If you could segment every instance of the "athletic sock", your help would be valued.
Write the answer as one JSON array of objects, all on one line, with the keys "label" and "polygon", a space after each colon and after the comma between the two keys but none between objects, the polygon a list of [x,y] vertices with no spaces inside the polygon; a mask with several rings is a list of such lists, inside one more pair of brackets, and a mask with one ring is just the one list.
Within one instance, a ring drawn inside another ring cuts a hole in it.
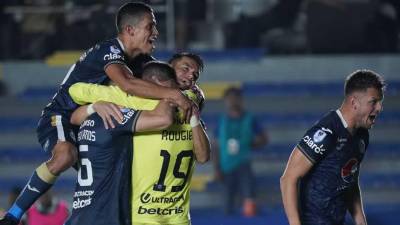
[{"label": "athletic sock", "polygon": [[18,220],[20,220],[25,211],[29,209],[37,199],[41,196],[48,190],[49,190],[54,183],[58,176],[53,175],[49,170],[45,162],[37,168],[29,180],[27,184],[16,200],[15,202],[9,210],[8,213],[14,217]]}]

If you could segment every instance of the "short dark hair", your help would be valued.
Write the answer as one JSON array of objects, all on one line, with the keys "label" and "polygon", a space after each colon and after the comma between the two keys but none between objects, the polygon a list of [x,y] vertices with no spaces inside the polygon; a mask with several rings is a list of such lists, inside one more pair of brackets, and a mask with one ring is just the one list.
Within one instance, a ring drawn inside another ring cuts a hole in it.
[{"label": "short dark hair", "polygon": [[132,25],[136,25],[142,18],[146,13],[153,13],[153,12],[152,8],[148,5],[144,3],[140,2],[130,2],[121,6],[118,11],[116,17],[116,28],[118,33],[122,33],[124,26],[128,24]]},{"label": "short dark hair", "polygon": [[226,89],[223,95],[224,99],[225,98],[228,96],[233,96],[242,97],[242,92],[241,88],[237,87],[228,87],[230,88]]},{"label": "short dark hair", "polygon": [[199,69],[199,72],[202,72],[204,68],[204,64],[203,60],[198,54],[187,52],[181,52],[173,55],[168,62],[171,64],[177,60],[182,59],[180,58],[186,57],[190,58],[195,61],[198,65]]},{"label": "short dark hair", "polygon": [[161,81],[173,80],[176,81],[176,74],[174,69],[167,63],[159,61],[151,61],[147,63],[146,63],[143,68],[142,79],[149,78],[152,76],[155,76]]},{"label": "short dark hair", "polygon": [[369,88],[374,88],[381,92],[382,93],[382,95],[385,90],[386,86],[386,84],[383,78],[377,73],[371,70],[363,69],[361,70],[357,70],[350,74],[346,79],[344,87],[344,92],[345,96],[349,96],[351,94],[356,91],[365,91]]}]

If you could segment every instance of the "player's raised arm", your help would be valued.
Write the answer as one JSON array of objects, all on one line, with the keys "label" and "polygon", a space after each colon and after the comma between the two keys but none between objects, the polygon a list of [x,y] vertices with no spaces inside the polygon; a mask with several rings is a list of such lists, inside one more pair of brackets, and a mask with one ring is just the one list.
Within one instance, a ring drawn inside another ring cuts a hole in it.
[{"label": "player's raised arm", "polygon": [[295,147],[289,158],[286,168],[280,180],[280,185],[284,207],[290,225],[301,225],[298,203],[298,183],[301,178],[306,175],[313,165],[311,161],[300,151],[298,147]]},{"label": "player's raised arm", "polygon": [[160,99],[165,98],[177,104],[180,109],[183,113],[187,121],[189,121],[191,115],[191,111],[193,104],[187,97],[183,95],[179,89],[159,86],[159,85],[141,79],[135,78],[129,69],[125,65],[117,64],[112,64],[107,66],[105,71],[112,81],[118,85],[123,91],[129,94],[147,98]]}]

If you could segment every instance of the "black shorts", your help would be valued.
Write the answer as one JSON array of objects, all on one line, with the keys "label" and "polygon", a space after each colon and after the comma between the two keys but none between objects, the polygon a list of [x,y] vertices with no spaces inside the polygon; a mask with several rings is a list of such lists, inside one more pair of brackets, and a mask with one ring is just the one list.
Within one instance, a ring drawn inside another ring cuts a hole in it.
[{"label": "black shorts", "polygon": [[42,147],[45,152],[51,155],[52,150],[57,143],[57,141],[66,141],[71,143],[77,145],[76,139],[77,133],[79,127],[71,124],[69,120],[71,118],[62,115],[52,114],[49,115],[45,114],[40,119],[38,123],[37,130],[36,129],[38,140]]}]

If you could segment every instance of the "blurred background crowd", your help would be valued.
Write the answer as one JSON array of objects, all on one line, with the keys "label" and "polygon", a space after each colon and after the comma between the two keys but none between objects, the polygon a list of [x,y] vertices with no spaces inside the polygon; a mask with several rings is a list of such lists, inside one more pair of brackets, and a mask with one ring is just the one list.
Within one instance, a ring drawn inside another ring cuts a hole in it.
[{"label": "blurred background crowd", "polygon": [[[399,1],[393,0],[248,0],[199,0],[195,1],[185,0],[147,0],[156,10],[160,34],[159,49],[220,49],[243,48],[261,48],[271,54],[336,53],[393,53],[399,51],[400,5]],[[118,0],[65,0],[3,0],[0,6],[1,34],[0,47],[1,45],[0,59],[42,59],[57,50],[68,50],[85,49],[99,40],[107,39],[114,36],[114,26],[113,15],[123,2]]]},{"label": "blurred background crowd", "polygon": [[[168,59],[174,52],[191,50],[205,59],[205,68],[200,77],[200,86],[206,93],[206,103],[202,116],[207,125],[209,137],[218,143],[219,116],[229,112],[229,103],[224,99],[225,91],[233,87],[239,93],[241,110],[252,114],[255,122],[254,132],[262,136],[261,144],[249,147],[249,160],[244,163],[246,169],[250,168],[252,178],[241,182],[251,182],[251,191],[232,191],[234,196],[228,196],[234,207],[226,207],[223,194],[227,194],[223,175],[212,162],[197,167],[193,178],[191,198],[193,225],[210,224],[287,224],[283,211],[279,189],[279,180],[290,153],[305,131],[309,127],[327,111],[338,107],[342,98],[344,78],[356,69],[371,69],[383,75],[389,84],[384,103],[384,109],[371,133],[371,140],[363,166],[361,182],[369,225],[397,224],[400,205],[400,93],[400,1],[396,0],[143,0],[154,8],[160,34],[154,54],[159,59]],[[0,122],[0,208],[8,209],[8,193],[15,193],[15,187],[23,185],[32,172],[46,157],[36,139],[35,129],[41,110],[49,101],[72,64],[77,60],[82,52],[100,41],[115,37],[114,13],[126,1],[112,0],[1,0],[0,5]],[[58,180],[53,192],[55,197],[71,202],[76,173],[72,168]],[[224,174],[235,178],[239,176]]]}]

